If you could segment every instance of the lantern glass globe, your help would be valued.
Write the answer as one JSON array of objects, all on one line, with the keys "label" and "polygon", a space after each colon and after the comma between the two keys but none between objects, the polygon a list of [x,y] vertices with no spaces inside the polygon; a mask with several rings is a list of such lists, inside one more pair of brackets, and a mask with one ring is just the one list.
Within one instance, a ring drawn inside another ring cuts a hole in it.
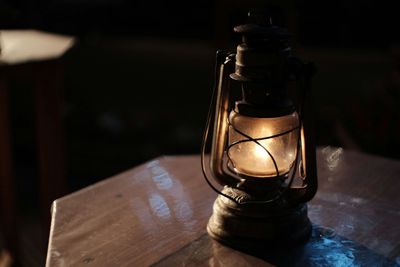
[{"label": "lantern glass globe", "polygon": [[[239,174],[260,178],[267,178],[279,176],[283,176],[288,174],[295,160],[297,153],[297,149],[299,118],[297,112],[284,116],[269,118],[261,118],[245,116],[231,110],[229,117],[230,124],[229,131],[228,145],[232,145],[227,152],[230,159],[229,167]],[[279,135],[278,136],[270,138],[265,137]],[[287,134],[278,135],[285,132]]]}]

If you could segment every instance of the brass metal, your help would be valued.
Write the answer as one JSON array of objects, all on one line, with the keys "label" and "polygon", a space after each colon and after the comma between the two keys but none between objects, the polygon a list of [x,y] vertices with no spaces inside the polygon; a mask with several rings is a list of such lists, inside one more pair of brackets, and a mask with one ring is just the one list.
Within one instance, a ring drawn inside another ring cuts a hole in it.
[{"label": "brass metal", "polygon": [[288,201],[295,203],[304,203],[312,199],[316,193],[318,186],[317,166],[316,157],[316,147],[314,133],[314,127],[312,117],[312,112],[311,93],[310,82],[315,70],[313,64],[305,64],[304,66],[305,72],[302,78],[299,82],[299,87],[304,89],[304,102],[302,105],[303,110],[299,111],[306,115],[302,117],[301,138],[301,157],[300,174],[303,180],[303,185],[300,187],[291,187],[288,193]]},{"label": "brass metal", "polygon": [[[272,204],[252,204],[240,205],[225,197],[219,196],[216,200],[213,207],[213,214],[209,220],[207,230],[210,236],[221,242],[234,247],[248,249],[259,249],[280,246],[292,246],[307,239],[311,232],[311,224],[307,216],[307,208],[306,204],[301,203],[294,206],[289,206],[283,202]],[[238,199],[251,198],[248,193],[236,189],[236,191],[226,186],[222,192]]]},{"label": "brass metal", "polygon": [[219,67],[216,105],[215,110],[214,126],[211,152],[210,159],[210,167],[215,180],[216,180],[222,185],[229,185],[234,186],[237,184],[238,180],[224,173],[223,164],[223,158],[225,149],[227,134],[227,123],[229,111],[229,85],[228,87],[229,80],[228,73],[232,72],[234,64],[233,60],[228,58],[228,54],[221,51],[219,51],[217,55],[217,64],[220,64]]}]

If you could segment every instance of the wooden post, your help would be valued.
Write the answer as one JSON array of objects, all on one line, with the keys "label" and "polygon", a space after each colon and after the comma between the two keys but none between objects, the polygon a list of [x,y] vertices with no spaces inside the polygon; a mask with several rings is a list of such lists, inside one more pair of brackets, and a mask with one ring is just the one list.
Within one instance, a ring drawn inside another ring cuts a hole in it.
[{"label": "wooden post", "polygon": [[38,63],[35,69],[35,78],[34,90],[36,125],[36,133],[38,156],[39,177],[40,199],[41,217],[46,243],[50,224],[50,208],[53,201],[58,198],[67,193],[67,184],[65,160],[65,149],[63,139],[63,133],[60,95],[62,80],[62,66],[59,61],[48,61],[50,62]]},{"label": "wooden post", "polygon": [[0,73],[0,224],[5,243],[5,248],[11,252],[13,258],[17,260],[18,245],[17,224],[15,195],[15,191],[12,170],[12,164],[11,141],[9,122],[8,91],[6,79],[3,73]]}]

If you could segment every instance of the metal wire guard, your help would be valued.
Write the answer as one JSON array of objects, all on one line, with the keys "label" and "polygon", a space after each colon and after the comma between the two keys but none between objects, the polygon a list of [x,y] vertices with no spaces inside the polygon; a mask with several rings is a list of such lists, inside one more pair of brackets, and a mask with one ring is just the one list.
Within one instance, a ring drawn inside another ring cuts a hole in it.
[{"label": "metal wire guard", "polygon": [[[228,162],[234,166],[236,165],[234,163],[230,156],[230,149],[237,145],[248,142],[253,142],[257,145],[259,146],[268,154],[272,161],[275,169],[276,175],[278,178],[281,174],[279,172],[278,166],[276,161],[273,155],[266,147],[262,145],[259,141],[270,139],[282,136],[290,133],[294,131],[299,129],[299,126],[294,127],[286,131],[276,134],[269,136],[258,138],[254,138],[244,133],[238,129],[236,127],[231,121],[229,117],[228,123],[229,127],[230,125],[234,131],[246,138],[232,143],[228,145],[227,150],[227,152]],[[239,173],[235,171],[236,175],[240,176],[240,173]],[[298,133],[299,137],[300,133]],[[267,157],[266,160],[268,160]]]}]

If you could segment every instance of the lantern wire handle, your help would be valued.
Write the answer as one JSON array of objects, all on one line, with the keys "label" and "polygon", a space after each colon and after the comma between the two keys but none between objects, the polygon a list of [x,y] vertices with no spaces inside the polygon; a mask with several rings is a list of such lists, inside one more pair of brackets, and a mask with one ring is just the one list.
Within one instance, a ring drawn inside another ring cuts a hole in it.
[{"label": "lantern wire handle", "polygon": [[228,159],[233,165],[233,162],[229,154],[229,152],[232,147],[241,143],[249,142],[253,142],[255,143],[267,152],[273,162],[277,177],[278,176],[280,175],[278,167],[275,159],[268,149],[262,145],[259,141],[265,140],[278,137],[284,135],[288,134],[298,129],[301,126],[297,126],[293,128],[283,132],[273,135],[265,137],[257,138],[253,138],[239,130],[232,124],[230,120],[229,121],[229,125],[238,133],[246,138],[235,142],[229,145],[227,149],[228,153],[227,154]]},{"label": "lantern wire handle", "polygon": [[[233,128],[234,130],[243,136],[247,138],[248,139],[241,140],[230,145],[228,147],[227,151],[228,151],[227,155],[230,162],[232,162],[231,158],[229,155],[230,148],[235,145],[242,142],[239,141],[248,142],[250,142],[251,141],[255,143],[263,149],[270,157],[273,162],[274,166],[277,176],[279,176],[279,170],[275,159],[269,150],[260,143],[258,139],[255,139],[239,130],[229,121],[229,123]],[[272,137],[265,137],[267,138],[262,138],[261,140],[270,138]]]},{"label": "lantern wire handle", "polygon": [[[286,187],[282,190],[273,198],[268,200],[256,201],[254,200],[246,201],[242,199],[240,201],[235,198],[220,191],[210,182],[205,166],[205,152],[208,138],[211,119],[213,112],[213,108],[215,100],[217,81],[214,85],[210,104],[207,117],[205,130],[203,136],[201,150],[201,164],[203,176],[206,182],[216,193],[225,197],[239,205],[250,204],[265,204],[273,202],[281,198],[288,189],[290,189],[293,182],[296,171],[292,169],[289,181]],[[228,146],[228,152],[231,147],[240,143],[253,141],[264,149],[268,153],[272,160],[278,176],[279,176],[279,172],[276,161],[272,155],[259,141],[281,136],[296,130],[300,130],[302,127],[304,117],[303,110],[307,86],[302,86],[302,92],[299,108],[299,126],[293,128],[289,130],[271,136],[259,138],[253,138],[243,133],[237,129],[228,121],[235,131],[248,139],[240,140]],[[216,81],[219,74],[219,70],[220,64],[225,64],[232,60],[232,57],[226,57],[226,61],[222,62],[221,58],[229,54],[218,50],[216,62],[215,73]],[[300,133],[299,131],[297,143],[297,152],[293,166],[297,166],[299,157],[300,139]],[[227,152],[228,160],[232,161],[228,154]],[[236,189],[240,188],[235,187]]]},{"label": "lantern wire handle", "polygon": [[[236,142],[228,146],[228,150],[233,146],[239,143],[248,142],[254,142],[258,145],[262,147],[270,156],[275,166],[277,174],[279,177],[279,172],[277,168],[276,162],[274,158],[270,152],[261,144],[257,141],[259,140],[263,140],[271,138],[278,137],[299,129],[302,127],[302,122],[300,119],[299,126],[293,128],[287,131],[270,136],[266,137],[258,138],[253,138],[235,129],[236,128],[232,125],[233,126],[235,131],[247,138]],[[287,185],[282,191],[278,192],[276,196],[274,198],[267,200],[257,201],[253,200],[249,201],[243,201],[238,204],[241,204],[251,203],[258,204],[263,204],[270,203],[277,200],[284,195],[284,194],[291,186],[294,180],[294,176],[296,172],[296,171],[293,170],[291,176]],[[300,144],[300,134],[298,135],[297,144],[297,151],[299,150]],[[295,158],[295,161],[292,166],[296,166],[298,162],[298,152]],[[228,159],[231,160],[228,153]],[[236,173],[236,174],[240,176],[240,174]]]}]

